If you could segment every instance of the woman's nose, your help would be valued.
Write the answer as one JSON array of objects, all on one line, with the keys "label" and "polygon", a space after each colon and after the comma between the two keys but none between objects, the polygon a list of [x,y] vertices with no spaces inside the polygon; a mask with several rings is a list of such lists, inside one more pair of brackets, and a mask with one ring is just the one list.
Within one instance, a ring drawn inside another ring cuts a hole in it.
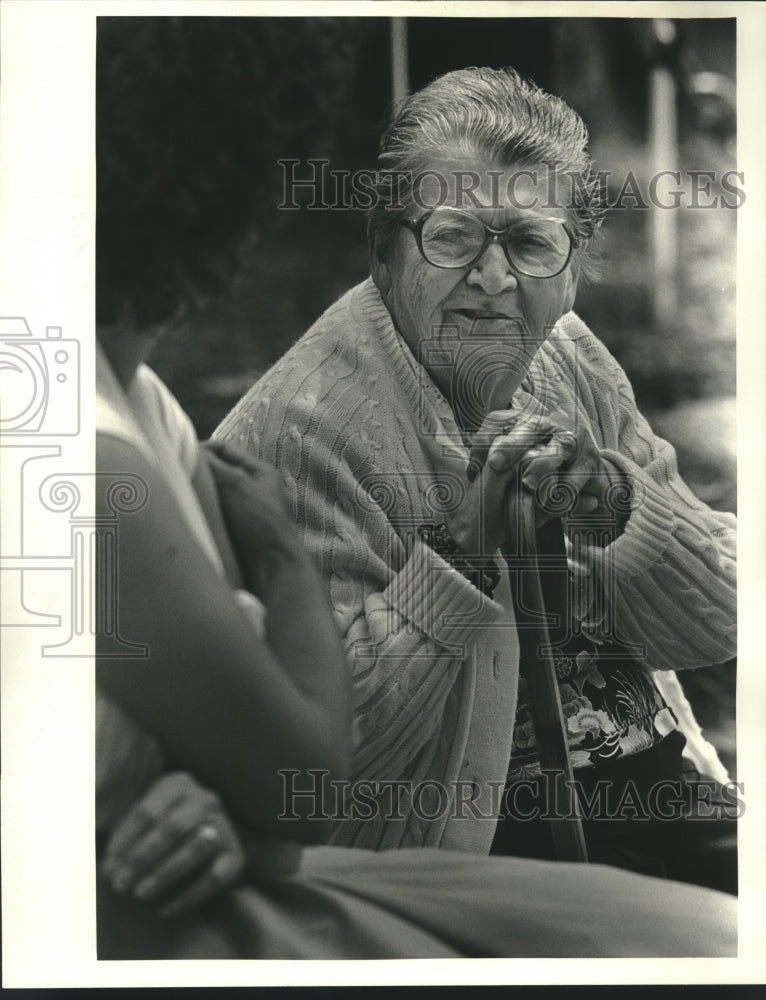
[{"label": "woman's nose", "polygon": [[486,248],[483,254],[470,271],[466,279],[469,285],[478,286],[488,295],[494,295],[502,292],[514,290],[517,286],[517,279],[511,268],[503,247],[497,240],[492,240]]}]

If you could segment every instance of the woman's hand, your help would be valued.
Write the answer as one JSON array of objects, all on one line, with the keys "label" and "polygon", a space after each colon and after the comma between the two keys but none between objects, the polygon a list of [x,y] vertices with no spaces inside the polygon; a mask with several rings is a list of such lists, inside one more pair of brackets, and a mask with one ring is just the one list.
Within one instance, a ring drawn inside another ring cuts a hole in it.
[{"label": "woman's hand", "polygon": [[174,772],[161,777],[118,823],[111,835],[101,867],[116,892],[130,893],[139,900],[160,903],[162,916],[172,916],[193,909],[236,883],[245,867],[246,855],[239,838],[216,796],[202,787],[189,774]]},{"label": "woman's hand", "polygon": [[524,411],[500,410],[490,413],[475,436],[469,459],[469,477],[472,487],[461,512],[451,527],[452,533],[465,554],[491,554],[504,543],[507,530],[507,494],[520,475],[522,486],[535,494],[539,524],[563,514],[615,513],[614,505],[607,502],[608,492],[616,484],[626,485],[620,473],[602,458],[589,429],[583,425],[570,430],[571,423],[564,414],[533,411],[528,407]]},{"label": "woman's hand", "polygon": [[269,567],[275,559],[299,560],[305,557],[290,517],[279,473],[273,466],[254,457],[243,449],[226,442],[208,441],[205,445],[205,455],[216,484],[225,521],[233,548],[239,560],[248,588],[260,597],[264,588]]}]

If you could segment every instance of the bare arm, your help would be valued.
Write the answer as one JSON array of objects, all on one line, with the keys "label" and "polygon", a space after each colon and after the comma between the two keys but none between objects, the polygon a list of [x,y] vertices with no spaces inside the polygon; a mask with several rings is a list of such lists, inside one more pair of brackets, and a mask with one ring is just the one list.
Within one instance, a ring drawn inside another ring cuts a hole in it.
[{"label": "bare arm", "polygon": [[[343,719],[341,706],[345,705],[344,654],[326,590],[305,547],[298,538],[290,521],[278,474],[274,467],[229,444],[211,441],[204,450],[217,488],[227,532],[238,560],[245,586],[265,605],[267,641],[281,663],[287,664],[296,683],[331,712],[339,713],[342,724],[335,736],[340,746],[347,753],[350,739],[350,714]],[[254,505],[253,483],[261,489]]]},{"label": "bare arm", "polygon": [[[98,436],[99,471],[119,473],[128,470],[143,477],[150,491],[147,503],[137,512],[121,516],[117,573],[120,635],[149,647],[147,658],[109,659],[108,643],[98,643],[98,679],[103,688],[120,702],[138,723],[162,741],[169,753],[219,793],[232,814],[257,833],[321,840],[327,832],[321,823],[301,819],[287,829],[278,820],[282,798],[281,769],[321,768],[342,776],[346,766],[347,712],[342,660],[337,642],[326,627],[311,652],[312,678],[305,663],[283,662],[269,643],[259,641],[231,595],[229,585],[217,575],[191,535],[161,477],[133,446],[108,436]],[[307,572],[311,567],[297,559],[289,564],[298,568],[290,577],[294,604],[298,614],[305,593],[316,585]],[[275,574],[286,573],[275,545],[265,545],[264,552],[278,568]],[[278,635],[280,621],[274,620],[271,631]]]}]

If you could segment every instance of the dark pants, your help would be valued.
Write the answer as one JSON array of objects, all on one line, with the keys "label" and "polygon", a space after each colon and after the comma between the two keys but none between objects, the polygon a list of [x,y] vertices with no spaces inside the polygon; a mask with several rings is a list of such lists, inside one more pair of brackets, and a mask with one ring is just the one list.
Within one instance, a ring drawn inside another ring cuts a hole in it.
[{"label": "dark pants", "polygon": [[[735,895],[737,891],[737,815],[743,810],[733,787],[724,787],[698,774],[682,756],[685,738],[676,731],[650,749],[596,768],[578,769],[574,774],[583,817],[583,827],[590,861],[721,890]],[[502,812],[490,853],[555,860],[549,819],[541,818],[530,805],[536,800],[542,806],[537,812],[545,812],[544,782],[539,781],[537,799],[528,788],[523,811],[517,806],[522,797],[513,793],[513,785],[506,788]]]}]

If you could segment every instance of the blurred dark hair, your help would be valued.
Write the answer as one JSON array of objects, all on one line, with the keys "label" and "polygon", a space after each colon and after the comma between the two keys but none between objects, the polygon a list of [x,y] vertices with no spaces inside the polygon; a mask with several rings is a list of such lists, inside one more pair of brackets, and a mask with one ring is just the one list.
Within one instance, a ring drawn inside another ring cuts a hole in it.
[{"label": "blurred dark hair", "polygon": [[510,67],[499,69],[469,67],[442,75],[410,96],[395,110],[381,138],[378,162],[378,195],[368,217],[368,241],[373,259],[385,260],[398,230],[397,210],[390,208],[394,197],[407,209],[412,192],[405,180],[399,188],[388,179],[391,172],[415,177],[439,157],[456,158],[479,155],[490,164],[555,167],[560,174],[575,173],[581,182],[572,186],[573,199],[569,209],[578,235],[584,243],[593,237],[603,217],[588,148],[588,131],[579,115],[562,99],[544,91]]},{"label": "blurred dark hair", "polygon": [[347,85],[352,26],[339,18],[101,17],[97,22],[96,156],[97,162],[96,271],[96,316],[98,325],[115,322],[127,311],[140,327],[169,319],[179,308],[217,290],[235,267],[242,239],[273,224],[280,195],[277,159],[281,156],[327,155]]}]

